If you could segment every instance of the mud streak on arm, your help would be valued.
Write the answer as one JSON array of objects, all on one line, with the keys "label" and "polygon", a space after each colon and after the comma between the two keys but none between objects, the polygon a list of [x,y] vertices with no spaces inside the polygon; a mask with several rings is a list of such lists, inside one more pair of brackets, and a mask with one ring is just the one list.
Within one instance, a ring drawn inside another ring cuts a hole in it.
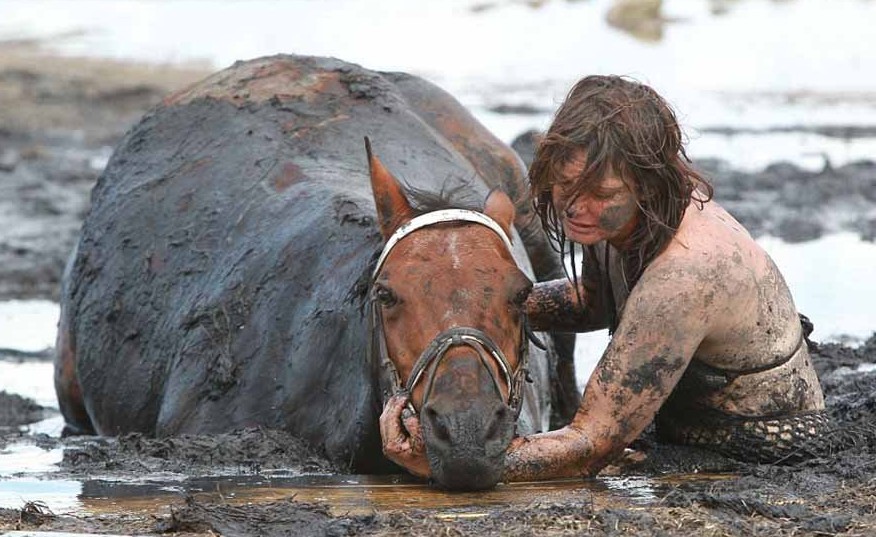
[{"label": "mud streak on arm", "polygon": [[538,330],[562,332],[584,332],[596,330],[607,327],[607,320],[602,310],[594,299],[596,295],[593,285],[579,284],[579,293],[575,292],[574,284],[566,278],[536,283],[525,305],[526,312],[534,329]]},{"label": "mud streak on arm", "polygon": [[588,383],[579,409],[570,425],[562,429],[515,440],[506,454],[505,480],[533,480],[594,475],[632,442],[651,421],[678,381],[708,331],[710,315],[703,299],[705,288],[715,289],[709,279],[689,269],[664,265],[660,267],[651,266],[631,293],[618,329]]}]

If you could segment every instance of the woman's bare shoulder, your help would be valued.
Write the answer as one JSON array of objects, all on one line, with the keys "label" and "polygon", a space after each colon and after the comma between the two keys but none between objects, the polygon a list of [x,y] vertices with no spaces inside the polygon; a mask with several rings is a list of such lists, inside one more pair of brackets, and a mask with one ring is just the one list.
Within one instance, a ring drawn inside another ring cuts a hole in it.
[{"label": "woman's bare shoulder", "polygon": [[686,263],[698,269],[707,271],[710,277],[721,277],[735,279],[762,273],[770,268],[771,262],[767,254],[757,243],[743,226],[715,202],[710,202],[701,207],[694,202],[690,205],[674,238],[661,256],[677,263]]},{"label": "woman's bare shoulder", "polygon": [[[732,357],[748,366],[755,366],[761,359],[768,360],[774,354],[780,354],[794,347],[799,337],[799,323],[793,299],[780,270],[769,256],[742,226],[717,204],[709,203],[701,210],[691,205],[676,239],[666,250],[665,260],[685,267],[694,274],[702,292],[710,295],[707,315],[713,319],[712,328],[701,351],[720,362]],[[740,350],[747,347],[746,357],[739,357]]]}]

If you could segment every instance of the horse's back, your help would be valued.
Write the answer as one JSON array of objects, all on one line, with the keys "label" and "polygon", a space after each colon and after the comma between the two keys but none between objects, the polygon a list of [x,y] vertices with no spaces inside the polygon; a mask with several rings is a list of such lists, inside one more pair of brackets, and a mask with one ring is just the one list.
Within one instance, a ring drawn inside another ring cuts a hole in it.
[{"label": "horse's back", "polygon": [[463,184],[471,195],[482,196],[502,178],[472,181],[485,166],[469,159],[408,101],[428,83],[398,75],[384,76],[338,60],[279,55],[238,64],[167,98],[126,135],[97,184],[62,299],[71,338],[75,343],[76,373],[84,407],[98,433],[111,434],[134,431],[162,434],[215,432],[253,424],[286,429],[323,445],[336,460],[354,458],[354,448],[374,444],[376,395],[371,381],[373,372],[366,358],[367,326],[362,308],[369,265],[382,240],[374,224],[374,210],[362,140],[369,135],[386,166],[417,189],[432,191]]}]

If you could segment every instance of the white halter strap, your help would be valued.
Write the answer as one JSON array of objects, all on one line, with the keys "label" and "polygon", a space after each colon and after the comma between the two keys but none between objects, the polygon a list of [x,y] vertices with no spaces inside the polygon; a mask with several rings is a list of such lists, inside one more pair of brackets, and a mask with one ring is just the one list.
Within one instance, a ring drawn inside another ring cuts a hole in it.
[{"label": "white halter strap", "polygon": [[414,218],[398,228],[388,240],[383,250],[372,275],[372,280],[376,278],[392,249],[402,238],[419,229],[440,223],[453,222],[470,222],[480,224],[494,231],[502,240],[509,252],[513,252],[511,241],[505,232],[497,222],[485,214],[465,209],[445,209],[427,213]]}]

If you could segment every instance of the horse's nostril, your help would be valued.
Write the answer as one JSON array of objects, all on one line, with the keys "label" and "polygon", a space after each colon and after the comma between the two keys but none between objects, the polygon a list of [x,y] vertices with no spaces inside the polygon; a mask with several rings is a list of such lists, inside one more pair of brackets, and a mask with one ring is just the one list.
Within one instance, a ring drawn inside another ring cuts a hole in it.
[{"label": "horse's nostril", "polygon": [[450,442],[450,433],[444,421],[436,410],[428,404],[423,409],[423,415],[434,438],[439,441],[444,442]]},{"label": "horse's nostril", "polygon": [[493,418],[490,422],[485,437],[485,441],[493,440],[504,436],[510,416],[510,410],[507,406],[503,404],[496,409],[493,414]]}]

